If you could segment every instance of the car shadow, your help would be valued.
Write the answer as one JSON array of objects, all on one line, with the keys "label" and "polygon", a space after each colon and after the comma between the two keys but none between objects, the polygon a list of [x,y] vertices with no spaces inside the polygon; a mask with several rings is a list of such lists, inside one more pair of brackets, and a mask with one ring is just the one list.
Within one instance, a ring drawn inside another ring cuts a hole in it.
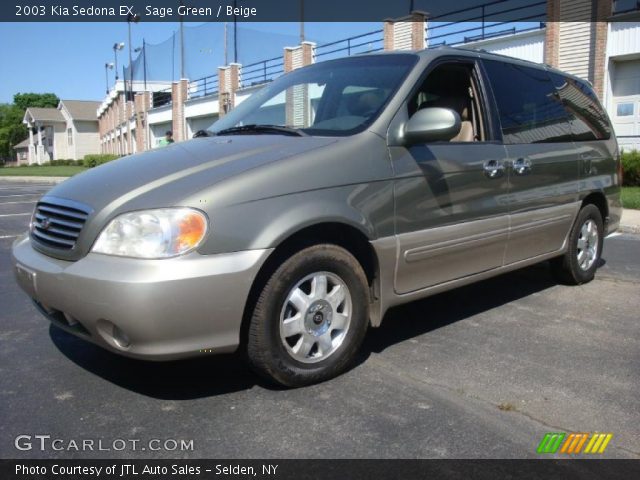
[{"label": "car shadow", "polygon": [[50,338],[61,353],[74,363],[87,371],[121,387],[150,397],[167,400],[185,400],[220,395],[250,389],[257,384],[271,389],[275,388],[252,373],[240,354],[231,354],[197,357],[181,360],[162,362],[155,362],[132,359],[115,354],[66,332],[52,324],[49,330]]},{"label": "car shadow", "polygon": [[[280,389],[251,372],[240,353],[166,362],[149,362],[119,356],[74,336],[52,325],[49,330],[52,341],[62,354],[84,369],[116,385],[149,397],[168,400],[185,400],[219,395],[249,389],[256,385],[273,390]],[[397,307],[388,311],[379,329],[370,329],[353,368],[365,362],[372,353],[380,353],[391,346],[405,341],[557,285],[549,271],[548,265],[543,263]]]},{"label": "car shadow", "polygon": [[442,293],[417,301],[392,308],[386,314],[380,327],[369,331],[361,350],[364,360],[372,353],[379,353],[391,346],[430,332],[478,314],[495,308],[549,288],[558,285],[550,271],[549,264],[545,262]]}]

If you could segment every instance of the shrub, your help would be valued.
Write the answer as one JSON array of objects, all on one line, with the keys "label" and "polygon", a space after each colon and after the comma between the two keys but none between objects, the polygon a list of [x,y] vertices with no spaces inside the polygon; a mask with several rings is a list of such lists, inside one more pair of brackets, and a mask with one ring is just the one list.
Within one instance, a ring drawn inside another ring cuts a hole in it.
[{"label": "shrub", "polygon": [[53,160],[50,162],[51,166],[60,166],[71,165],[75,165],[76,163],[74,160],[70,159],[60,159],[56,160]]},{"label": "shrub", "polygon": [[623,186],[640,186],[640,152],[633,150],[628,152],[623,152],[621,156],[623,172]]},{"label": "shrub", "polygon": [[83,165],[88,168],[92,168],[96,166],[101,165],[108,162],[119,158],[119,156],[114,154],[89,154],[84,157],[83,161]]}]

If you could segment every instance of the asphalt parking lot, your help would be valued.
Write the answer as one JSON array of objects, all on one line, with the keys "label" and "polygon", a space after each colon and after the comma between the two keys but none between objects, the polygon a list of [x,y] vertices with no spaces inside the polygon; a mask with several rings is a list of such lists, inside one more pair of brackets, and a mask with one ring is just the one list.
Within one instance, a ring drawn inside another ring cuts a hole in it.
[{"label": "asphalt parking lot", "polygon": [[[26,230],[36,199],[51,187],[41,183],[0,183],[0,458],[125,458],[515,458],[535,458],[537,445],[546,432],[611,432],[614,436],[603,456],[640,459],[640,236],[618,234],[605,241],[604,262],[594,282],[577,288],[555,284],[545,263],[389,311],[380,329],[370,331],[357,366],[339,378],[323,384],[296,390],[276,389],[257,379],[235,355],[168,363],[148,363],[119,357],[51,327],[14,283],[9,250],[16,236]],[[32,450],[17,450],[13,442],[18,435],[41,435],[65,441],[103,440],[104,451],[40,450],[35,441]],[[152,439],[193,440],[193,450],[152,451],[144,447]],[[139,439],[138,450],[112,448],[114,439]]]}]

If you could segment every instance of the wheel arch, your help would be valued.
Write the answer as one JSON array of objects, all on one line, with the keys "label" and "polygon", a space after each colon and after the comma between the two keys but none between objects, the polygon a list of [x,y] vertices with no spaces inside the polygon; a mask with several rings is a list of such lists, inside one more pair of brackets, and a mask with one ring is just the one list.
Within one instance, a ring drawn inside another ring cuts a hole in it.
[{"label": "wheel arch", "polygon": [[600,211],[605,228],[606,232],[606,226],[609,215],[609,207],[607,199],[605,194],[601,191],[594,191],[585,195],[582,200],[581,209],[586,205],[591,204],[595,205]]},{"label": "wheel arch", "polygon": [[255,303],[262,289],[275,270],[289,257],[307,247],[325,243],[339,246],[352,254],[362,267],[366,276],[369,288],[370,303],[374,302],[379,296],[379,268],[377,255],[367,236],[361,229],[347,223],[332,221],[323,221],[304,226],[289,235],[278,244],[262,266],[252,283],[244,310],[240,334],[240,344],[242,349],[246,344],[248,329]]}]

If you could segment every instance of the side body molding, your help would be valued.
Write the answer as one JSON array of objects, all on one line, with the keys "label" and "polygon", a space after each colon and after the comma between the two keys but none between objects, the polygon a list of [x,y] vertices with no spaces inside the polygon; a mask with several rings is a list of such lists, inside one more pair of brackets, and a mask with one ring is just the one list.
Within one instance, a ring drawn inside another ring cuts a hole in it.
[{"label": "side body molding", "polygon": [[[504,216],[508,226],[504,229],[498,217],[493,225],[497,228],[477,234],[478,221],[467,222],[400,235],[384,237],[371,242],[378,258],[380,275],[379,282],[379,299],[372,305],[371,318],[372,327],[379,326],[387,310],[394,306],[410,302],[521,268],[561,255],[566,252],[568,235],[580,208],[581,202],[571,203],[519,214]],[[508,237],[503,264],[471,275],[460,276],[452,280],[438,282],[437,279],[449,276],[450,272],[444,275],[435,268],[441,268],[466,270],[469,266],[438,264],[432,262],[440,255],[446,258],[448,252],[459,252],[464,251],[464,255],[455,255],[460,262],[473,261],[473,246],[502,236]],[[399,291],[398,287],[405,280],[398,275],[400,264],[410,265],[421,275],[430,279],[427,287],[407,292]],[[403,249],[402,235],[418,236],[429,244],[425,247]],[[519,252],[516,256],[508,252]]]}]

